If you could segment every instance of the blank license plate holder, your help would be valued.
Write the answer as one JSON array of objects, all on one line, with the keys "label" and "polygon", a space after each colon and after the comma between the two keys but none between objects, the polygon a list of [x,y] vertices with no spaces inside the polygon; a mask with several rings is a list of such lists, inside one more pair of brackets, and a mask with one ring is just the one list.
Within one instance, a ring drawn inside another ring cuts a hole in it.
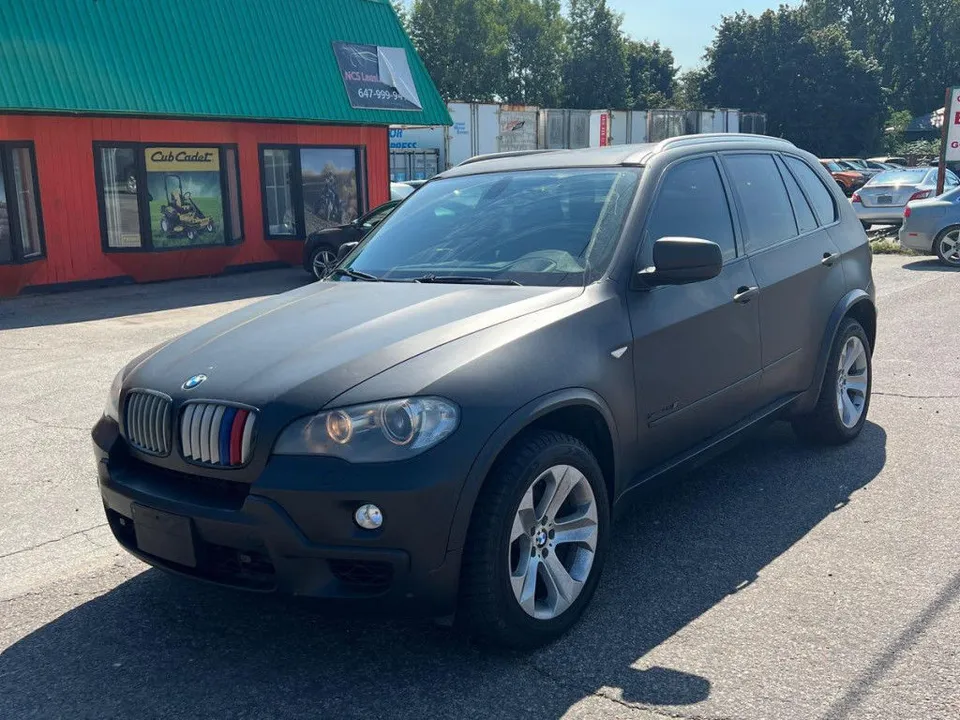
[{"label": "blank license plate holder", "polygon": [[890,205],[893,203],[893,199],[892,195],[878,195],[877,200],[878,204],[885,205]]},{"label": "blank license plate holder", "polygon": [[197,562],[193,528],[193,524],[190,518],[161,511],[138,504],[131,505],[137,547],[142,552],[170,562],[192,568],[197,567]]}]

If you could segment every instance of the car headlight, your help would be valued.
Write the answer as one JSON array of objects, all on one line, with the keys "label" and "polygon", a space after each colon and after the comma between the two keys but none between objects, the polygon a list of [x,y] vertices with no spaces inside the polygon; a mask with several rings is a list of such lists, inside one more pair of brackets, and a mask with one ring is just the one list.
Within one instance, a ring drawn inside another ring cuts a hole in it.
[{"label": "car headlight", "polygon": [[279,455],[322,455],[338,457],[354,463],[370,463],[396,461],[412,457],[432,448],[453,433],[459,422],[459,409],[450,401],[435,397],[419,397],[386,401],[330,410],[295,421],[282,432],[272,452]]},{"label": "car headlight", "polygon": [[120,370],[115,377],[111,385],[109,393],[103,413],[107,417],[111,418],[119,422],[119,404],[125,368]]}]

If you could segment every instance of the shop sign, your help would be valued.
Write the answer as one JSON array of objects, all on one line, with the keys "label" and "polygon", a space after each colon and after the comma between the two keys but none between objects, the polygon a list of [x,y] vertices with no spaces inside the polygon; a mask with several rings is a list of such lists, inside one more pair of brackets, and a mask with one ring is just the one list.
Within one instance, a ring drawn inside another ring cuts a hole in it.
[{"label": "shop sign", "polygon": [[147,172],[219,172],[219,150],[215,148],[154,147],[150,147],[145,154],[146,168]]},{"label": "shop sign", "polygon": [[946,162],[960,162],[960,87],[952,88],[950,106],[947,110],[945,119],[947,123],[947,132],[945,154]]},{"label": "shop sign", "polygon": [[356,109],[375,109],[416,111],[422,108],[404,48],[396,48],[333,42],[333,49],[351,106]]}]

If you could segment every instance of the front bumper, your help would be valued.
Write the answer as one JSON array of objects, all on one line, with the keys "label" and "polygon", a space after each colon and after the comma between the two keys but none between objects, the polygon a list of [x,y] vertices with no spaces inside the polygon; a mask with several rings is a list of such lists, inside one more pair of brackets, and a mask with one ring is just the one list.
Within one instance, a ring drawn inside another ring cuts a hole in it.
[{"label": "front bumper", "polygon": [[[199,579],[249,590],[346,601],[353,607],[365,600],[378,609],[389,607],[439,616],[454,610],[460,564],[460,549],[447,551],[449,532],[463,480],[457,478],[458,463],[430,456],[439,448],[406,462],[388,465],[355,466],[332,458],[302,457],[273,457],[254,483],[173,471],[151,464],[130,451],[113,420],[101,419],[93,433],[100,490],[109,525],[119,543],[132,554],[154,566]],[[159,553],[165,557],[147,551],[143,525],[136,527],[133,519],[145,510],[168,515],[189,529],[189,539],[174,538],[178,548],[186,542],[191,559],[185,562],[170,560],[179,553]],[[376,503],[384,513],[384,525],[375,531],[363,530],[353,522],[354,509],[367,502]]]}]

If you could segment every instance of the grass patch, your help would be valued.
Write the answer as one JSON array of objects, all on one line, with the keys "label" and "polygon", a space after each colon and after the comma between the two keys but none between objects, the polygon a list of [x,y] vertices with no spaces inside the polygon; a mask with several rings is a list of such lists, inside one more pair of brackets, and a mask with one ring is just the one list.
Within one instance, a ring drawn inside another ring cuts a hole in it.
[{"label": "grass patch", "polygon": [[909,256],[915,256],[920,254],[912,250],[902,247],[898,241],[889,237],[885,237],[870,242],[870,248],[874,254],[891,254]]}]

